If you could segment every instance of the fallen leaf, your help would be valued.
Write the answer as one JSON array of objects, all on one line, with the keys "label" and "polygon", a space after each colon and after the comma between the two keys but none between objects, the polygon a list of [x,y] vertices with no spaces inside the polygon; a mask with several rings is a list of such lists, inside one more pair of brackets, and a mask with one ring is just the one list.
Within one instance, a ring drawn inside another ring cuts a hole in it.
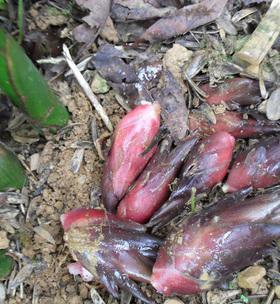
[{"label": "fallen leaf", "polygon": [[227,290],[229,291],[221,290],[215,290],[207,292],[207,303],[210,304],[221,304],[228,303],[228,300],[232,298],[234,298],[238,295],[241,294],[241,290]]},{"label": "fallen leaf", "polygon": [[137,82],[137,76],[135,71],[133,67],[126,63],[122,58],[124,53],[116,48],[110,44],[105,44],[100,47],[94,57],[93,62],[96,69],[107,81],[111,81],[115,83],[121,83],[123,82],[128,83]]},{"label": "fallen leaf", "polygon": [[185,136],[187,129],[187,120],[188,112],[184,95],[181,87],[174,77],[171,72],[165,71],[163,74],[162,81],[157,91],[153,97],[160,103],[162,111],[162,116],[165,124],[169,130],[172,136],[176,140],[181,139]]},{"label": "fallen leaf", "polygon": [[187,77],[192,78],[195,76],[203,69],[207,62],[207,55],[206,51],[202,50],[199,50],[194,53],[194,54],[185,67],[184,72],[189,76]]},{"label": "fallen leaf", "polygon": [[101,1],[97,0],[76,0],[76,2],[81,8],[90,12],[88,15],[83,18],[83,20],[85,23],[78,26],[73,30],[73,34],[75,38],[78,42],[82,42],[86,43],[93,42],[94,38],[98,35],[99,31],[105,24],[110,12],[111,4],[111,0],[105,0]]},{"label": "fallen leaf", "polygon": [[242,1],[245,6],[247,6],[253,4],[257,4],[267,2],[265,3],[270,3],[273,1],[271,0],[244,0]]},{"label": "fallen leaf", "polygon": [[53,237],[46,229],[41,226],[36,226],[38,227],[34,227],[33,230],[41,237],[45,240],[54,245],[55,245],[55,241]]},{"label": "fallen leaf", "polygon": [[34,269],[34,268],[33,264],[27,264],[22,268],[21,269],[16,276],[9,285],[10,288],[8,289],[14,289],[26,280],[32,273]]},{"label": "fallen leaf", "polygon": [[152,5],[153,4],[143,0],[114,0],[112,7],[112,17],[115,21],[122,22],[136,21],[147,20],[161,17],[168,16],[174,13],[177,9],[173,7],[156,7]]},{"label": "fallen leaf", "polygon": [[28,202],[28,197],[25,195],[20,193],[12,192],[0,192],[0,206],[1,206],[0,210],[2,209],[4,204],[22,204],[26,206],[27,206]]},{"label": "fallen leaf", "polygon": [[41,30],[44,31],[50,26],[59,26],[67,23],[68,19],[66,15],[64,14],[58,9],[52,6],[46,5],[41,6],[40,4],[35,4],[35,5],[31,7],[30,12],[29,12],[32,17],[32,19]]},{"label": "fallen leaf", "polygon": [[116,30],[113,22],[111,18],[109,17],[108,17],[102,30],[100,34],[102,38],[107,40],[107,41],[115,43],[119,42],[119,38],[117,30]]},{"label": "fallen leaf", "polygon": [[152,42],[165,40],[180,35],[184,34],[189,31],[193,29],[208,23],[212,22],[220,16],[228,0],[215,0],[211,1],[205,0],[200,3],[186,6],[178,10],[173,16],[162,18],[157,21],[150,27],[146,31],[140,38],[142,40],[146,40]]}]

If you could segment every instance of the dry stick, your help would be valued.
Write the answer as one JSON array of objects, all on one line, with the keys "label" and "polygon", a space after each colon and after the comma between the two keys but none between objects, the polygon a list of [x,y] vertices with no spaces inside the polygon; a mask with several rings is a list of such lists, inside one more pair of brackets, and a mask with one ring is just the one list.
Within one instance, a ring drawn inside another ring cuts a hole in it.
[{"label": "dry stick", "polygon": [[63,54],[69,66],[82,89],[91,102],[93,106],[111,133],[113,131],[113,127],[110,121],[108,116],[103,108],[92,91],[89,85],[73,61],[68,48],[64,43],[63,46]]}]

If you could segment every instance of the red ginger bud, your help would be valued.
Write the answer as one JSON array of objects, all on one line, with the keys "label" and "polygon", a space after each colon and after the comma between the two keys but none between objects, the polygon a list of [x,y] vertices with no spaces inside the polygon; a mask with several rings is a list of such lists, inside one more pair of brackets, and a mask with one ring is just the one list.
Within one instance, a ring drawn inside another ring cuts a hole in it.
[{"label": "red ginger bud", "polygon": [[186,202],[191,198],[192,192],[192,188],[196,188],[196,193],[201,193],[210,190],[215,185],[223,180],[227,172],[232,156],[235,140],[231,135],[225,132],[218,132],[204,139],[195,146],[182,169],[181,175],[178,186],[172,193],[168,200],[153,216],[147,225],[160,227],[168,222],[183,211]]},{"label": "red ginger bud", "polygon": [[129,187],[142,171],[157,149],[154,147],[148,152],[143,155],[143,154],[152,142],[153,139],[159,130],[160,124],[160,106],[157,104],[145,104],[137,107],[131,111],[121,120],[116,128],[112,146],[105,164],[102,182],[102,190],[103,202],[107,210],[114,213],[118,203],[126,193]]},{"label": "red ginger bud", "polygon": [[215,87],[211,87],[210,84],[206,84],[199,87],[209,96],[206,98],[206,102],[211,105],[216,105],[224,103],[228,106],[232,108],[237,108],[240,106],[244,106],[254,104],[256,104],[261,101],[261,96],[259,86],[257,81],[252,79],[244,78],[235,78],[226,80],[221,84]]},{"label": "red ginger bud", "polygon": [[157,255],[157,251],[161,243],[158,239],[145,233],[145,228],[139,224],[119,219],[115,216],[107,213],[101,210],[89,209],[76,209],[61,216],[61,221],[65,232],[64,238],[74,258],[78,263],[70,265],[69,270],[74,274],[80,274],[85,277],[91,279],[90,274],[97,280],[101,281],[114,297],[118,297],[118,287],[128,290],[134,295],[146,303],[152,303],[141,291],[137,284],[132,279],[143,282],[149,282],[151,274],[152,267]]},{"label": "red ginger bud", "polygon": [[223,192],[234,192],[250,186],[255,189],[268,187],[279,183],[280,173],[280,138],[270,138],[260,142],[247,150],[239,153],[230,171],[229,175],[223,188]]},{"label": "red ginger bud", "polygon": [[136,222],[143,223],[147,222],[154,213],[164,202],[168,197],[170,190],[169,186],[175,178],[187,155],[197,141],[197,138],[193,137],[186,140],[180,144],[170,153],[166,150],[162,152],[158,151],[137,180],[132,188],[120,203],[118,207],[118,217],[125,218]]},{"label": "red ginger bud", "polygon": [[207,117],[198,111],[194,111],[189,114],[189,128],[191,131],[198,130],[201,135],[206,136],[222,131],[230,133],[233,136],[237,138],[241,138],[258,137],[264,134],[269,134],[280,131],[280,126],[274,122],[269,121],[265,119],[261,120],[256,120],[252,118],[244,119],[243,114],[238,112],[226,111],[223,113],[216,114],[216,123],[211,123]]},{"label": "red ginger bud", "polygon": [[153,270],[151,282],[155,289],[167,296],[174,294],[194,294],[214,287],[228,278],[231,273],[239,270],[255,262],[269,252],[269,246],[273,240],[280,237],[280,191],[275,193],[262,195],[243,201],[239,199],[235,200],[230,199],[222,201],[214,206],[203,210],[198,214],[185,218],[178,228],[172,231],[161,248]]}]

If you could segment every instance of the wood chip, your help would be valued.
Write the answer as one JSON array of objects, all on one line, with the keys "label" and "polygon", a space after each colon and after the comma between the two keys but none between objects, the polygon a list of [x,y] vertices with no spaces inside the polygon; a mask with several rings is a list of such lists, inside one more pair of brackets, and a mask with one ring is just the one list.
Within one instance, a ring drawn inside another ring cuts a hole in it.
[{"label": "wood chip", "polygon": [[102,298],[93,286],[90,291],[90,294],[93,304],[105,304],[104,300]]},{"label": "wood chip", "polygon": [[237,52],[235,56],[239,59],[248,63],[251,65],[259,65],[262,61],[268,52],[279,35],[280,31],[280,17],[279,19],[280,11],[280,0],[273,0],[269,9],[253,33],[250,38],[245,44],[240,51]]}]

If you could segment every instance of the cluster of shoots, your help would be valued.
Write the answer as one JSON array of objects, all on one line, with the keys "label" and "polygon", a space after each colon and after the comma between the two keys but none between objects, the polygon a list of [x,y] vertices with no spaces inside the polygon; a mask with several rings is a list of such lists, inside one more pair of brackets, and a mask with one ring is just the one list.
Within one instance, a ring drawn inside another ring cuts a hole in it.
[{"label": "cluster of shoots", "polygon": [[[256,138],[263,134],[269,135],[279,131],[279,126],[266,120],[260,121],[250,117],[245,118],[241,112],[242,107],[260,103],[260,92],[257,84],[253,79],[237,78],[225,82],[222,87],[212,88],[207,85],[201,87],[208,95],[205,102],[211,105],[227,104],[226,111],[216,115],[216,122],[211,122],[201,108],[189,114],[189,124],[190,134],[174,146],[169,137],[160,144],[155,139],[160,129],[160,107],[157,103],[140,105],[128,113],[121,121],[116,128],[111,148],[105,163],[102,182],[103,204],[106,211],[94,209],[79,209],[68,212],[61,219],[65,234],[65,240],[76,262],[69,265],[69,271],[75,275],[79,274],[86,280],[99,280],[114,297],[118,297],[120,288],[127,290],[146,303],[154,303],[141,290],[135,281],[149,283],[160,293],[166,296],[195,294],[219,286],[233,273],[253,263],[270,252],[272,241],[280,237],[280,190],[270,191],[260,195],[252,194],[251,190],[273,186],[279,182],[280,170],[280,140],[276,137],[268,137],[245,149],[236,152],[236,138]],[[192,201],[196,195],[208,193],[223,182],[222,192],[232,192],[210,207],[205,207],[198,213],[193,212],[186,216],[186,203]],[[170,230],[164,240],[160,240],[152,233],[177,217],[181,217],[180,224]]]}]

